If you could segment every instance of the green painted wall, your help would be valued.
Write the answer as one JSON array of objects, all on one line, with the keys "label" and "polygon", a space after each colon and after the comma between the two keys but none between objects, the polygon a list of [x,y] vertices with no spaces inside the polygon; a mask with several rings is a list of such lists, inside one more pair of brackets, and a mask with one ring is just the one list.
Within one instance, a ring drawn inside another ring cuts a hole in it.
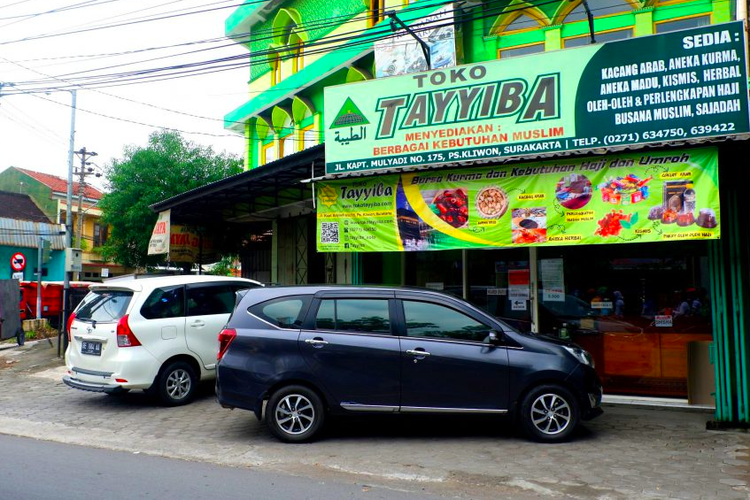
[{"label": "green painted wall", "polygon": [[36,204],[47,216],[51,222],[56,222],[57,214],[57,202],[51,199],[51,193],[50,188],[15,168],[12,167],[0,172],[0,190],[16,193],[21,193],[28,194]]},{"label": "green painted wall", "polygon": [[[285,3],[280,7],[295,10],[299,13],[310,40],[318,40],[338,27],[330,20],[339,20],[343,23],[359,13],[364,11],[365,5],[363,0],[293,0]],[[271,38],[274,34],[272,26],[275,12],[273,16],[269,16],[266,21],[255,25],[252,29],[252,39],[247,45],[251,54],[250,79],[254,80],[271,70],[264,52],[268,49],[273,40]],[[260,53],[259,57],[253,57],[252,53]]]}]

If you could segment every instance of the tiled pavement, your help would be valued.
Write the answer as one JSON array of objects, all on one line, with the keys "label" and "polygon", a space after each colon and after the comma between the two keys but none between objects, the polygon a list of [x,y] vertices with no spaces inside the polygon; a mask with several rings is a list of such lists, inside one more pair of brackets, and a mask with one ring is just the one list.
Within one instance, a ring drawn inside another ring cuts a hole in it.
[{"label": "tiled pavement", "polygon": [[140,392],[114,397],[72,390],[61,383],[62,368],[2,369],[8,353],[0,354],[0,432],[49,440],[236,466],[264,467],[312,477],[331,477],[468,498],[675,498],[750,499],[750,433],[705,431],[705,422],[712,417],[709,413],[607,406],[603,416],[586,424],[573,442],[559,445],[542,445],[525,441],[507,422],[481,418],[362,418],[330,421],[323,439],[307,445],[284,445],[272,439],[250,411],[221,409],[215,401],[210,387],[204,387],[198,401],[186,407],[163,408]]}]

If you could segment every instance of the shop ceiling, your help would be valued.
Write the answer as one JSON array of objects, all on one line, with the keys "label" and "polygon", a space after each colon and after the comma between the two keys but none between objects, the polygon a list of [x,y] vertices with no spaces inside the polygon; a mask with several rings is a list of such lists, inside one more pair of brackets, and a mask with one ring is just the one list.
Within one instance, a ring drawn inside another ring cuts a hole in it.
[{"label": "shop ceiling", "polygon": [[236,223],[269,220],[281,217],[312,213],[312,189],[310,184],[305,184],[300,181],[323,175],[324,169],[324,145],[318,145],[254,169],[236,175],[186,192],[150,206],[152,210],[159,212],[170,209],[172,223],[215,227],[217,223]]}]

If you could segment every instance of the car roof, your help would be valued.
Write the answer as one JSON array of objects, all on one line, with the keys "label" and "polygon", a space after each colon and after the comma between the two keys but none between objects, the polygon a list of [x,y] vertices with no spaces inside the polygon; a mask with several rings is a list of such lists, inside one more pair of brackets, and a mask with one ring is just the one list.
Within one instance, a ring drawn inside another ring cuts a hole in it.
[{"label": "car roof", "polygon": [[171,286],[187,284],[219,282],[226,283],[250,283],[259,286],[263,286],[260,282],[244,278],[209,275],[166,275],[162,276],[154,275],[148,276],[137,276],[119,277],[109,280],[105,280],[100,284],[95,284],[90,287],[91,290],[113,289],[126,289],[136,291],[164,286]]},{"label": "car roof", "polygon": [[404,286],[357,285],[347,285],[330,284],[326,285],[286,285],[265,287],[261,290],[254,290],[251,300],[254,302],[261,302],[273,298],[294,295],[314,295],[320,292],[334,292],[338,291],[357,292],[366,292],[370,291],[379,292],[413,292],[439,298],[444,297],[461,300],[461,298],[453,295],[425,288]]}]

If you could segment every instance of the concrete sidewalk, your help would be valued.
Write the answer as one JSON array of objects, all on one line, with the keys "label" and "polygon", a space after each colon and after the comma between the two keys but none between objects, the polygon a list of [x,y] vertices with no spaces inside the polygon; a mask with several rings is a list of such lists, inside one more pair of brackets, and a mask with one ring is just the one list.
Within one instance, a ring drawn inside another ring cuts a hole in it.
[{"label": "concrete sidewalk", "polygon": [[[59,381],[64,370],[59,360],[47,358],[47,366],[36,348],[17,358],[12,368],[0,369],[0,432],[33,438],[244,467],[261,467],[311,477],[337,477],[412,491],[424,491],[465,498],[693,498],[750,499],[750,434],[705,431],[705,424],[712,414],[703,412],[607,406],[603,416],[585,424],[573,442],[559,445],[541,445],[524,440],[507,421],[485,418],[442,418],[428,417],[360,418],[329,421],[325,435],[312,445],[285,445],[275,441],[249,411],[221,409],[216,403],[210,386],[204,387],[197,401],[187,407],[163,408],[140,392],[114,397],[72,390]],[[7,350],[0,355],[0,367],[8,357]]]}]

